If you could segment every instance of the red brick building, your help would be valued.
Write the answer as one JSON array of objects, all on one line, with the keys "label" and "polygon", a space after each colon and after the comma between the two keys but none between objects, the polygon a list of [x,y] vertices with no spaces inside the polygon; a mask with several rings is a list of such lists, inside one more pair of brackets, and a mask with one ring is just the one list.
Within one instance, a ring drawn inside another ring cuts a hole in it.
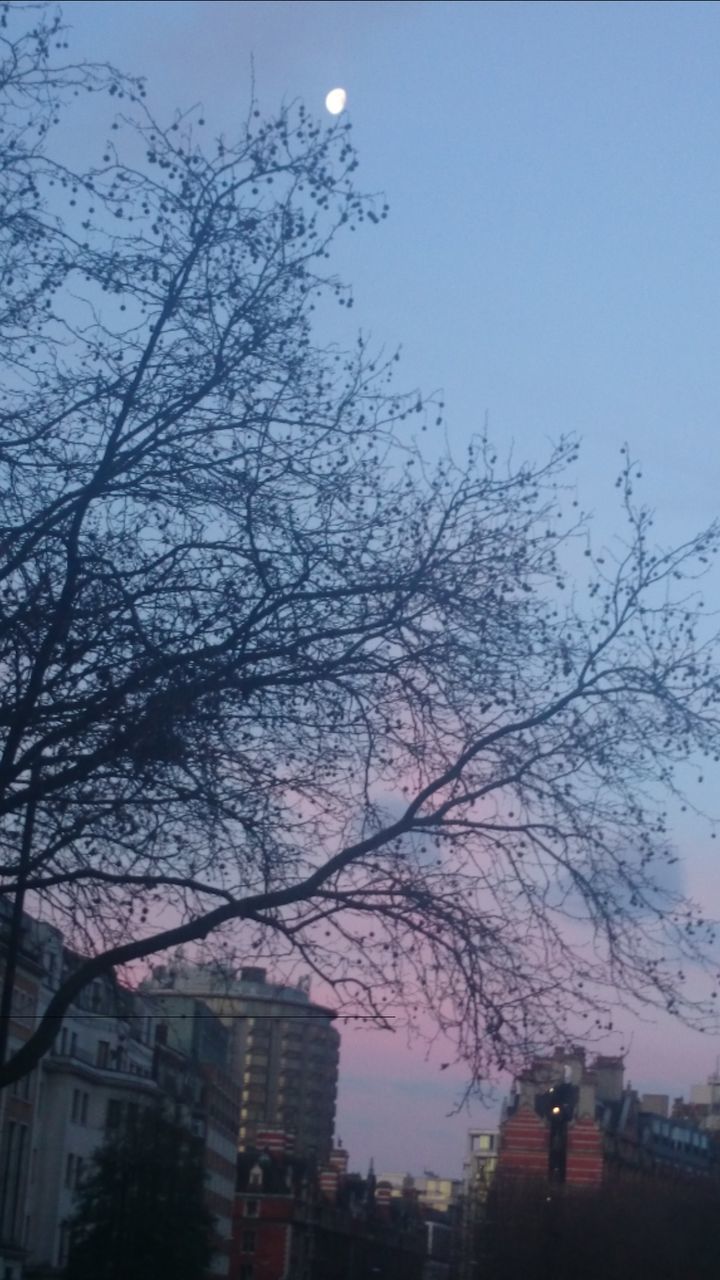
[{"label": "red brick building", "polygon": [[376,1184],[372,1172],[365,1178],[347,1172],[347,1154],[341,1147],[334,1150],[326,1167],[320,1167],[293,1154],[291,1137],[275,1129],[258,1132],[258,1146],[239,1155],[230,1270],[230,1280],[348,1280],[421,1280],[425,1255],[425,1226],[416,1204],[395,1201]]},{"label": "red brick building", "polygon": [[623,1059],[599,1058],[592,1067],[587,1067],[583,1048],[574,1048],[557,1051],[550,1057],[536,1060],[518,1079],[501,1124],[497,1173],[500,1180],[516,1177],[545,1179],[572,1187],[590,1189],[601,1185],[604,1165],[604,1145],[599,1113],[605,1104],[616,1103],[622,1094]]},{"label": "red brick building", "polygon": [[588,1067],[583,1049],[571,1048],[534,1061],[529,1069],[517,1078],[500,1126],[497,1174],[499,1182],[520,1178],[563,1184],[569,1189],[597,1189],[610,1170],[692,1177],[716,1177],[720,1171],[720,1150],[712,1131],[703,1131],[696,1116],[684,1105],[677,1104],[672,1115],[665,1095],[640,1095],[625,1086],[623,1058],[600,1055]]},{"label": "red brick building", "polygon": [[572,1049],[534,1061],[517,1079],[500,1126],[497,1174],[490,1189],[482,1231],[475,1243],[483,1271],[497,1280],[572,1280],[634,1280],[661,1275],[669,1280],[715,1280],[718,1274],[717,1204],[720,1185],[720,1152],[712,1136],[678,1111],[671,1115],[666,1095],[639,1094],[623,1084],[624,1063],[620,1057],[599,1056],[588,1066],[583,1049]]}]

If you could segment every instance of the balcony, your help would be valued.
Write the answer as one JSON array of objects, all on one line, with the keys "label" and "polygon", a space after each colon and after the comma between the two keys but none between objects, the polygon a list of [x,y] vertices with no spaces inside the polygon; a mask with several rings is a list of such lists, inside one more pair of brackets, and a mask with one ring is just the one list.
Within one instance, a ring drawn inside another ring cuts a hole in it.
[{"label": "balcony", "polygon": [[139,1067],[133,1063],[120,1067],[110,1061],[102,1066],[98,1065],[94,1058],[84,1050],[76,1047],[63,1051],[52,1051],[44,1061],[44,1069],[52,1073],[75,1072],[89,1076],[98,1083],[105,1082],[115,1084],[141,1084],[154,1090],[157,1086],[149,1070]]}]

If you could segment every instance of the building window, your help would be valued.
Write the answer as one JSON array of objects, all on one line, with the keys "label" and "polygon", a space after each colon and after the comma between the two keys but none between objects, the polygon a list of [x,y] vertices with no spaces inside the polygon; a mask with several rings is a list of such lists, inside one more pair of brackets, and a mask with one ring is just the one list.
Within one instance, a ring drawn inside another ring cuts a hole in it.
[{"label": "building window", "polygon": [[19,1080],[15,1082],[12,1088],[12,1092],[13,1096],[25,1100],[29,1100],[31,1084],[31,1075],[26,1075]]},{"label": "building window", "polygon": [[240,1280],[253,1280],[253,1275],[254,1271],[252,1263],[243,1263],[240,1268]]},{"label": "building window", "polygon": [[60,1044],[60,1054],[64,1056],[67,1052],[67,1048],[68,1036],[67,1028],[63,1027],[61,1031]]},{"label": "building window", "polygon": [[109,1099],[107,1103],[106,1116],[106,1126],[109,1128],[115,1128],[120,1125],[122,1117],[122,1103],[116,1099]]},{"label": "building window", "polygon": [[73,1188],[75,1179],[75,1158],[74,1154],[68,1154],[66,1159],[65,1180],[65,1186],[68,1188]]},{"label": "building window", "polygon": [[247,1230],[243,1232],[243,1238],[242,1251],[246,1253],[254,1253],[256,1246],[256,1232],[253,1230]]},{"label": "building window", "polygon": [[89,1093],[78,1089],[73,1090],[72,1111],[72,1121],[82,1125],[87,1125],[88,1119]]},{"label": "building window", "polygon": [[249,1217],[257,1217],[259,1210],[258,1200],[247,1200],[245,1207],[245,1215]]},{"label": "building window", "polygon": [[59,1243],[58,1248],[58,1267],[64,1268],[68,1260],[69,1248],[69,1240],[70,1230],[67,1223],[63,1222],[60,1227]]},{"label": "building window", "polygon": [[97,1066],[101,1068],[106,1068],[109,1066],[110,1044],[108,1041],[100,1040],[97,1045]]}]

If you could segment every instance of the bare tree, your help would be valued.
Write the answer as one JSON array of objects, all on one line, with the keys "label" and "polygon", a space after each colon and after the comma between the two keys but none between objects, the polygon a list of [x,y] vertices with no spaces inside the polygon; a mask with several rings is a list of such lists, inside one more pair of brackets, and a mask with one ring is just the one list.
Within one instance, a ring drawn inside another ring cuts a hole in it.
[{"label": "bare tree", "polygon": [[[324,267],[335,232],[382,219],[386,206],[355,191],[356,161],[346,122],[322,129],[298,105],[265,122],[253,108],[239,140],[201,144],[198,112],[158,126],[129,82],[96,70],[105,88],[130,104],[99,163],[77,176],[53,161],[47,128],[17,162],[4,151],[12,214],[1,225],[4,397],[0,421],[0,893],[21,891],[69,930],[88,957],[60,987],[36,1033],[0,1071],[0,1084],[19,1078],[47,1050],[72,999],[95,975],[214,932],[238,949],[298,958],[331,985],[340,1006],[379,1015],[429,1010],[477,1078],[578,1025],[606,1024],[613,991],[705,1019],[705,1002],[683,993],[681,962],[701,960],[710,934],[689,905],[662,888],[662,863],[673,856],[663,803],[677,792],[676,765],[720,752],[715,654],[692,583],[717,545],[715,527],[673,551],[654,550],[650,515],[632,497],[635,469],[626,455],[621,478],[626,534],[613,555],[593,556],[563,477],[576,446],[562,441],[545,464],[501,467],[482,438],[462,462],[424,463],[411,426],[438,428],[439,407],[393,393],[391,360],[376,359],[363,338],[347,353],[319,340],[329,303],[349,307],[353,297]],[[69,84],[52,69],[52,51],[35,43],[34,72],[61,99]],[[6,112],[19,138],[42,96],[11,95]],[[588,581],[571,594],[566,564],[588,564]],[[4,50],[11,72],[19,45],[8,38]]]}]

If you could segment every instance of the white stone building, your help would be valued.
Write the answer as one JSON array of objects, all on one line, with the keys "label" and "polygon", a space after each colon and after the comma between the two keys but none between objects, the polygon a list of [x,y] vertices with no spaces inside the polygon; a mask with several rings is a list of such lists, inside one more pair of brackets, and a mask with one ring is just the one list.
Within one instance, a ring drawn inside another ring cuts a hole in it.
[{"label": "white stone building", "polygon": [[[95,1153],[105,1139],[108,1129],[119,1123],[124,1111],[151,1105],[158,1097],[158,1087],[152,1076],[152,1044],[155,1030],[151,1015],[139,1011],[120,987],[109,978],[99,978],[83,991],[65,1019],[52,1051],[41,1062],[28,1195],[27,1267],[51,1273],[64,1266],[67,1259],[68,1233],[67,1221],[73,1210],[76,1190]],[[55,976],[75,960],[58,935],[46,938],[46,1003],[55,984]],[[55,944],[54,964],[47,953]]]}]

